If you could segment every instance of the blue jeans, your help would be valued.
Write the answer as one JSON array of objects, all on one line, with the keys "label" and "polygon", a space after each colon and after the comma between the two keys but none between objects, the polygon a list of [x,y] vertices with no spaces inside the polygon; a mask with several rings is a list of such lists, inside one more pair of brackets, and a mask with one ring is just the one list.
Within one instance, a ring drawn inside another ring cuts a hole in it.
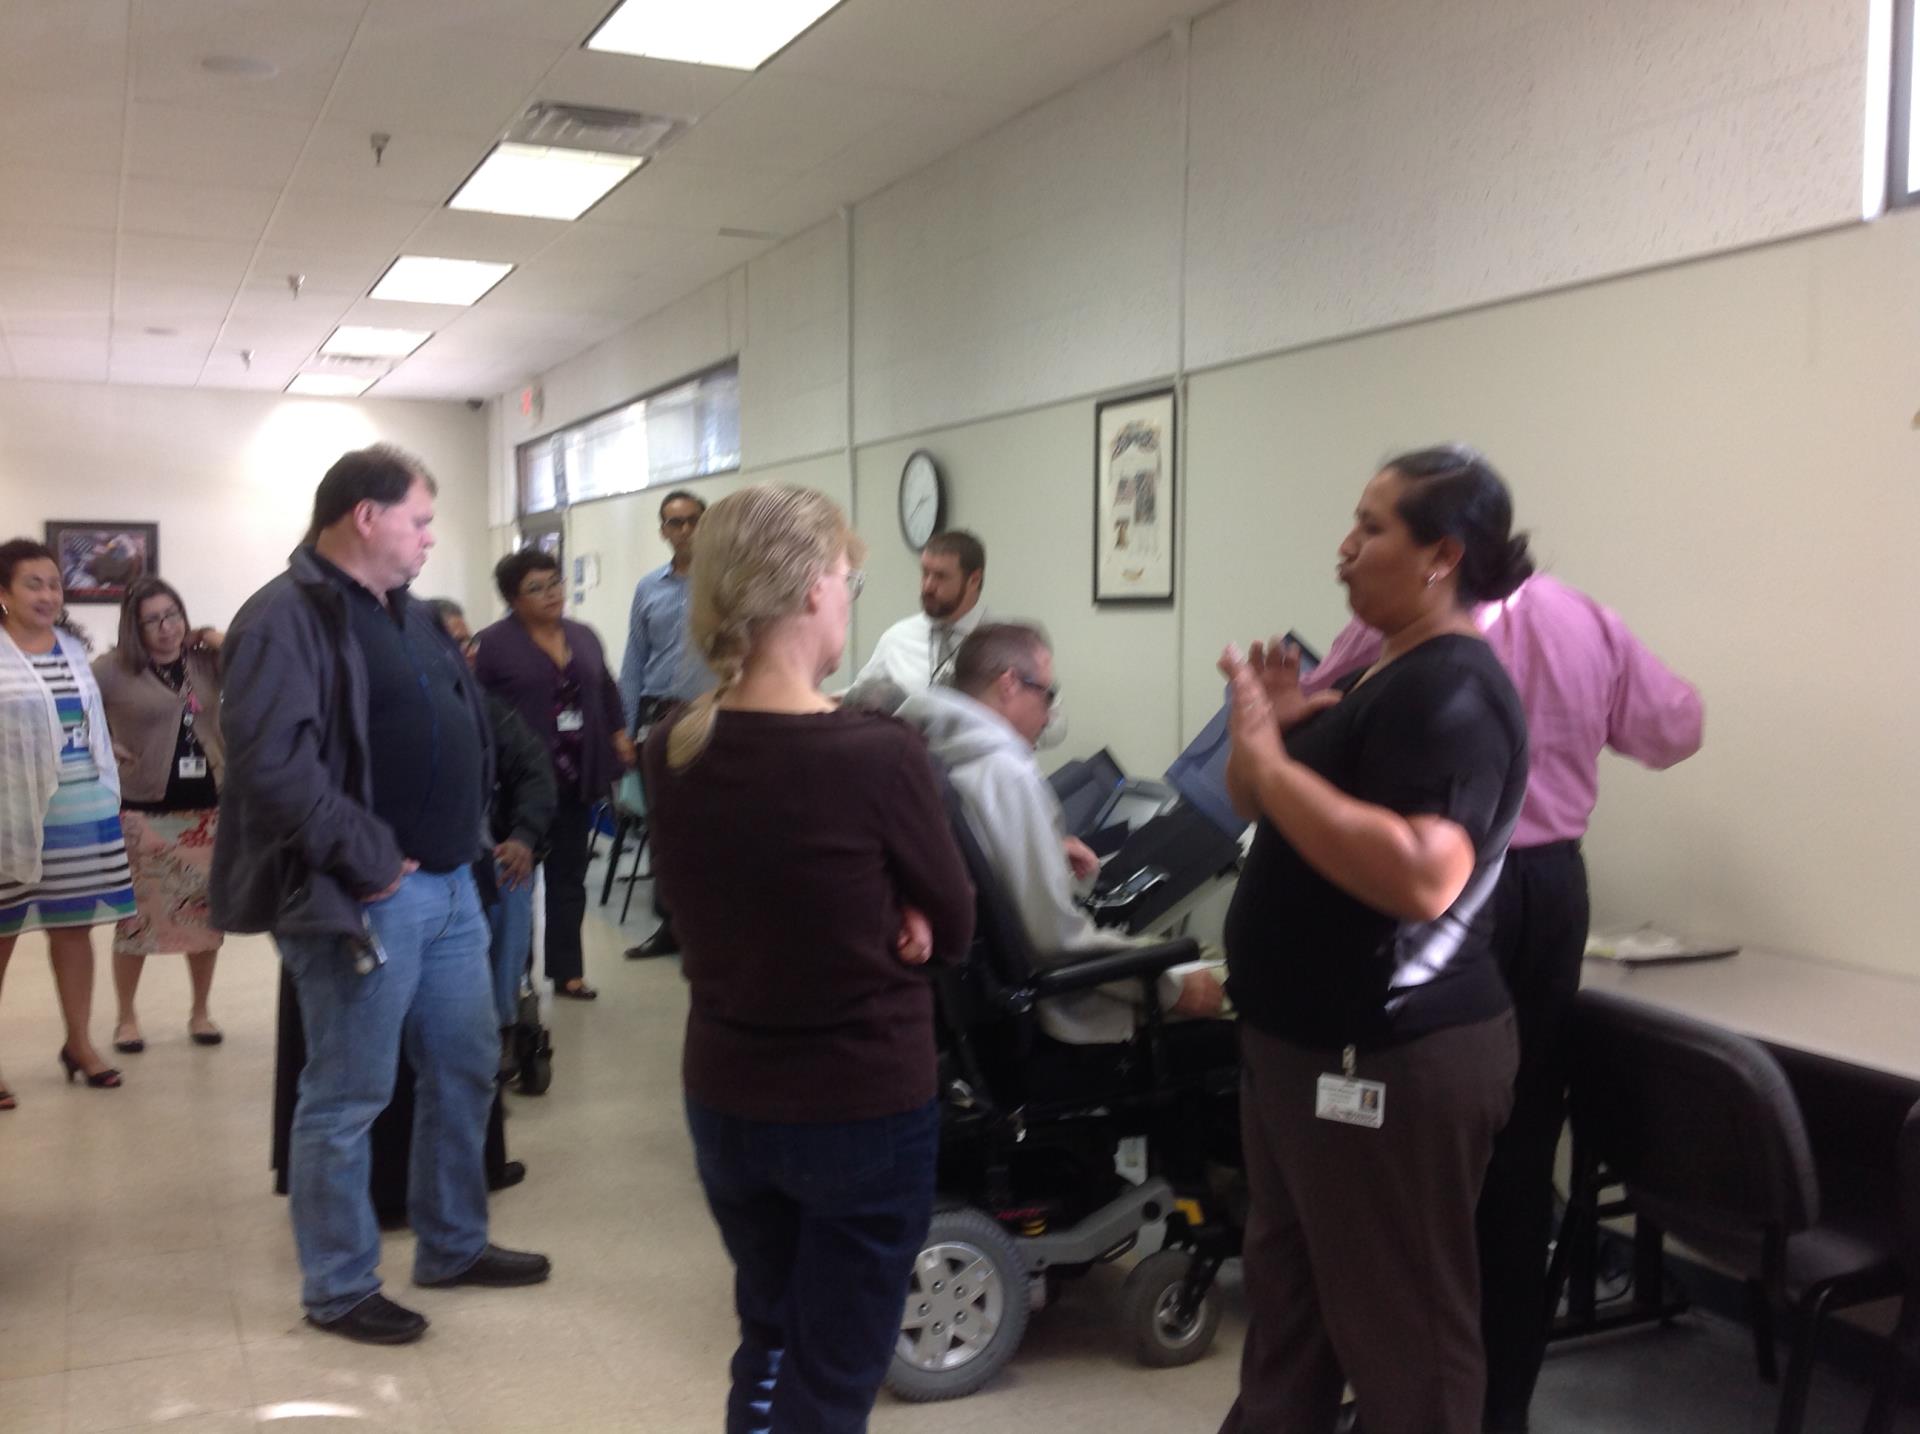
[{"label": "blue jeans", "polygon": [[509,888],[503,875],[499,880],[499,899],[487,912],[490,927],[493,994],[498,1027],[507,1027],[517,1023],[520,989],[527,970],[532,937],[532,883],[530,879],[517,888]]},{"label": "blue jeans", "polygon": [[864,1429],[899,1335],[911,1267],[924,1241],[932,1212],[939,1129],[937,1101],[896,1116],[837,1123],[801,1124],[754,1122],[716,1113],[688,1098],[687,1111],[701,1182],[736,1271],[735,1296],[742,1340],[732,1360],[726,1434],[860,1434]]},{"label": "blue jeans", "polygon": [[364,975],[355,971],[356,946],[341,938],[286,936],[275,939],[297,992],[308,1055],[299,1080],[289,1151],[290,1208],[303,1279],[302,1301],[311,1317],[322,1322],[341,1317],[379,1288],[380,1233],[370,1195],[370,1126],[392,1098],[402,1044],[416,1075],[407,1214],[417,1238],[414,1277],[425,1282],[459,1275],[481,1255],[487,1242],[487,1196],[483,1149],[499,1055],[488,969],[488,932],[469,870],[443,874],[413,873],[393,896],[364,908],[387,959]]}]

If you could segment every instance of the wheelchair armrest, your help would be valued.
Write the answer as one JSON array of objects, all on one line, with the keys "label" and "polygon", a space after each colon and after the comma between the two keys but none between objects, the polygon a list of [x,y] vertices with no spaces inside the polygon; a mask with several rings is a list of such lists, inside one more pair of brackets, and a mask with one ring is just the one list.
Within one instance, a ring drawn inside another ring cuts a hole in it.
[{"label": "wheelchair armrest", "polygon": [[1030,983],[1032,994],[1038,998],[1091,988],[1127,978],[1153,978],[1173,966],[1200,958],[1200,944],[1195,938],[1187,937],[1091,957],[1036,972]]}]

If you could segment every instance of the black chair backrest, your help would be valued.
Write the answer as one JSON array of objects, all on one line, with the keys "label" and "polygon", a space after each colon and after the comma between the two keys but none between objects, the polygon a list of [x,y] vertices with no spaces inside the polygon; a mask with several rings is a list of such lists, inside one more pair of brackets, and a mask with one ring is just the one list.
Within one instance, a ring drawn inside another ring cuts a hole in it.
[{"label": "black chair backrest", "polygon": [[1920,1287],[1920,1102],[1916,1102],[1906,1116],[1898,1138],[1897,1166],[1899,1186],[1898,1213],[1900,1224],[1899,1249],[1910,1281]]},{"label": "black chair backrest", "polygon": [[1032,947],[1018,914],[967,820],[959,795],[943,774],[942,785],[951,826],[976,891],[976,938],[971,960],[984,957],[995,979],[1006,988],[1017,988],[1029,982],[1036,968]]},{"label": "black chair backrest", "polygon": [[1586,991],[1580,994],[1573,1019],[1570,1089],[1576,1135],[1630,1191],[1637,1208],[1682,1238],[1710,1249],[1718,1241],[1803,1231],[1819,1218],[1818,1184],[1802,1115],[1779,1064],[1757,1041],[1611,993]]}]

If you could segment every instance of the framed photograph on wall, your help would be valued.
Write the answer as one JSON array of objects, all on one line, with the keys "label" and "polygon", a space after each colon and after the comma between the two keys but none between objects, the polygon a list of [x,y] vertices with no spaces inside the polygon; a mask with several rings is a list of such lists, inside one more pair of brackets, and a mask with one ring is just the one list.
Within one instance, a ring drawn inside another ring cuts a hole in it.
[{"label": "framed photograph on wall", "polygon": [[1096,405],[1094,561],[1094,599],[1097,604],[1130,602],[1167,603],[1174,599],[1175,565],[1174,529],[1176,506],[1175,390],[1168,388],[1100,402]]},{"label": "framed photograph on wall", "polygon": [[158,523],[149,522],[87,521],[49,521],[45,525],[45,544],[54,553],[60,572],[66,600],[70,603],[120,603],[133,579],[158,573]]}]

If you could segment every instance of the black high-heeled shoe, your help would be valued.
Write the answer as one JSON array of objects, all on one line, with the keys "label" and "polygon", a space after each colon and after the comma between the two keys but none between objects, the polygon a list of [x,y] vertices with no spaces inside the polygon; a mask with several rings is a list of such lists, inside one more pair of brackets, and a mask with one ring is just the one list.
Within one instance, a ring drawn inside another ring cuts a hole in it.
[{"label": "black high-heeled shoe", "polygon": [[89,1087],[99,1089],[112,1089],[121,1087],[121,1074],[116,1068],[107,1068],[95,1073],[87,1073],[64,1045],[59,1052],[59,1059],[66,1072],[67,1081],[70,1085],[76,1076],[83,1077]]}]

